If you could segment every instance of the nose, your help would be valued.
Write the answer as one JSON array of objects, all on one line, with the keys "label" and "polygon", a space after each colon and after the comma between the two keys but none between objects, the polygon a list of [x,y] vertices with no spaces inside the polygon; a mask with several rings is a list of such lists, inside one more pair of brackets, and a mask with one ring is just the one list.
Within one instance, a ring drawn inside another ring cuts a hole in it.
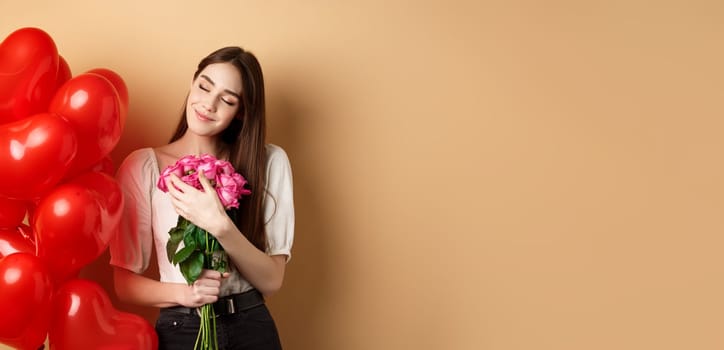
[{"label": "nose", "polygon": [[214,112],[216,109],[215,99],[211,97],[208,96],[201,100],[201,104],[204,109],[210,112]]}]

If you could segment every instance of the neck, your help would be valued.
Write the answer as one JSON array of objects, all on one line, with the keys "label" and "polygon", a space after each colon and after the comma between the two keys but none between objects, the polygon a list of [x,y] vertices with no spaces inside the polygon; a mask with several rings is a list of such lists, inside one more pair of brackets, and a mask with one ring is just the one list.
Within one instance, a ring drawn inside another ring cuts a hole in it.
[{"label": "neck", "polygon": [[195,155],[208,154],[215,156],[213,157],[221,158],[222,154],[222,150],[216,137],[209,137],[194,135],[191,133],[187,133],[177,141],[179,147],[182,153]]}]

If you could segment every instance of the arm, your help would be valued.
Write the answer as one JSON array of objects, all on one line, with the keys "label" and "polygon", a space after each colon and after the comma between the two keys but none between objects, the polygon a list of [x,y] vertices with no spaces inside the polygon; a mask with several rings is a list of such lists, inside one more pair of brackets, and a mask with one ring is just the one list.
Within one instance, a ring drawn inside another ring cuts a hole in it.
[{"label": "arm", "polygon": [[201,276],[191,285],[161,282],[141,275],[120,267],[114,267],[114,286],[117,296],[124,302],[145,306],[166,307],[181,305],[188,307],[198,307],[202,305],[215,302],[218,298],[222,275],[218,272],[210,270],[204,270]]},{"label": "arm", "polygon": [[229,217],[225,214],[225,219],[221,220],[221,224],[216,228],[212,228],[214,234],[222,245],[232,261],[246,279],[265,296],[269,296],[275,293],[281,288],[284,277],[286,262],[286,255],[276,255],[270,256],[256,248],[237,228]]}]

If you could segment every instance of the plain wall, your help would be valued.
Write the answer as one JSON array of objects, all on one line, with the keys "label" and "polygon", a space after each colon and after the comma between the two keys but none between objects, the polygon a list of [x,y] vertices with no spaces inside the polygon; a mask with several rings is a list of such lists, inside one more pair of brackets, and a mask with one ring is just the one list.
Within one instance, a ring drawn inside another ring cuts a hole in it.
[{"label": "plain wall", "polygon": [[[40,27],[52,36],[75,75],[96,67],[110,68],[126,79],[131,106],[122,139],[111,155],[118,165],[132,149],[166,143],[175,125],[196,64],[204,55],[221,46],[240,45],[255,53],[263,65],[267,87],[269,141],[285,148],[292,160],[297,212],[296,240],[283,289],[269,300],[286,349],[486,349],[495,350],[724,349],[724,260],[722,256],[724,221],[724,106],[724,2],[703,0],[625,1],[202,1],[0,1],[0,38],[26,25]],[[83,276],[97,281],[113,294],[107,253],[84,271]],[[117,308],[139,312],[153,322],[157,312],[124,306],[113,299]]]}]

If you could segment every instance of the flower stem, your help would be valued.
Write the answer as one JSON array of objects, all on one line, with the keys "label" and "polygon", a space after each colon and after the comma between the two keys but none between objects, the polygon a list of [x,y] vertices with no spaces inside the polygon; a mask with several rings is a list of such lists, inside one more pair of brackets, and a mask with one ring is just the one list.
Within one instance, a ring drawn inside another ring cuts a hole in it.
[{"label": "flower stem", "polygon": [[199,342],[201,339],[203,325],[203,321],[202,319],[202,323],[199,329],[199,332],[197,333],[197,337],[195,342],[194,349],[198,349],[199,347]]},{"label": "flower stem", "polygon": [[[218,350],[218,343],[216,327],[215,311],[212,304],[207,304],[200,307],[200,325],[194,349],[199,349],[206,350],[210,349],[214,350]],[[209,237],[209,233],[205,232],[204,236],[205,242],[205,249],[204,253],[206,256],[204,268],[215,269],[213,258],[213,252],[215,251],[217,242]]]}]

